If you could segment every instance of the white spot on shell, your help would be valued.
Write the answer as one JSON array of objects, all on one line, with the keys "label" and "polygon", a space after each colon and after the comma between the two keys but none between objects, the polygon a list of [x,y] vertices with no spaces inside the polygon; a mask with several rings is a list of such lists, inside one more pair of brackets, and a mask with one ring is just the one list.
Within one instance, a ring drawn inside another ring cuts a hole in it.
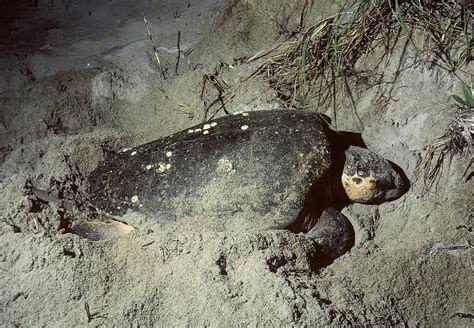
[{"label": "white spot on shell", "polygon": [[130,148],[125,148],[121,151],[124,152],[126,152],[132,149]]},{"label": "white spot on shell", "polygon": [[167,151],[166,153],[166,157],[171,157],[172,155],[172,151]]},{"label": "white spot on shell", "polygon": [[170,169],[171,165],[172,164],[167,163],[169,164],[166,164],[165,169],[166,167],[166,170]]},{"label": "white spot on shell", "polygon": [[136,150],[135,152],[134,150],[133,153],[132,151],[130,155],[133,156],[137,154]]},{"label": "white spot on shell", "polygon": [[149,170],[154,167],[152,166],[154,165],[149,164],[145,167],[147,169],[145,170]]},{"label": "white spot on shell", "polygon": [[232,161],[231,161],[226,157],[219,159],[217,165],[217,172],[222,173],[235,172],[235,170],[233,170],[233,166]]},{"label": "white spot on shell", "polygon": [[249,113],[245,112],[242,112],[242,116],[249,116]]},{"label": "white spot on shell", "polygon": [[203,134],[209,134],[209,132],[210,131],[207,130],[203,131]]},{"label": "white spot on shell", "polygon": [[188,132],[189,133],[193,133],[195,131],[193,129],[189,129]]},{"label": "white spot on shell", "polygon": [[131,197],[131,202],[135,204],[136,203],[140,200],[139,199],[137,195],[135,195]]},{"label": "white spot on shell", "polygon": [[214,122],[210,123],[211,128],[212,127],[215,127],[217,124],[217,122]]},{"label": "white spot on shell", "polygon": [[197,129],[195,129],[194,132],[197,132],[195,133],[200,132],[203,130],[199,128]]},{"label": "white spot on shell", "polygon": [[167,167],[166,169],[166,164],[162,163],[159,163],[158,166],[157,171],[158,173],[162,173],[166,171]]},{"label": "white spot on shell", "polygon": [[242,114],[242,111],[237,111],[239,112],[235,112],[231,115],[237,115]]},{"label": "white spot on shell", "polygon": [[207,130],[211,128],[211,125],[209,124],[204,124],[202,129],[205,130]]},{"label": "white spot on shell", "polygon": [[247,125],[243,125],[242,127],[241,125],[241,130],[246,130],[250,127]]}]

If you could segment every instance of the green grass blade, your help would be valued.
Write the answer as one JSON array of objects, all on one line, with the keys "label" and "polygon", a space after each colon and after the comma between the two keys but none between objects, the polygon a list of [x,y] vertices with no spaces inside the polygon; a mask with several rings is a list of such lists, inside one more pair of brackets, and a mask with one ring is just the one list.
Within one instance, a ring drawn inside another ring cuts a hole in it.
[{"label": "green grass blade", "polygon": [[470,98],[472,99],[469,99],[469,106],[470,108],[474,108],[474,98]]},{"label": "green grass blade", "polygon": [[411,5],[415,7],[418,11],[419,12],[424,15],[428,15],[429,16],[430,14],[422,8],[424,7],[420,5],[419,5],[414,1],[412,0],[411,3]]},{"label": "green grass blade", "polygon": [[391,8],[391,10],[396,19],[399,23],[402,29],[409,39],[411,43],[415,49],[417,56],[419,52],[419,50],[411,36],[411,32],[406,24],[402,14],[401,11],[398,0],[396,0],[395,3],[395,9]]},{"label": "green grass blade", "polygon": [[300,100],[303,100],[304,96],[305,96],[307,84],[306,75],[306,70],[307,54],[310,41],[311,37],[310,37],[312,33],[307,33],[303,42],[303,46],[301,52],[300,73],[300,79],[301,87],[299,91],[300,91]]},{"label": "green grass blade", "polygon": [[471,100],[472,100],[472,91],[470,87],[463,81],[461,79],[461,86],[463,91],[464,97],[464,99],[468,101]]},{"label": "green grass blade", "polygon": [[458,102],[463,105],[468,106],[470,105],[468,103],[463,100],[465,99],[463,99],[457,95],[453,94],[450,94],[451,97]]}]

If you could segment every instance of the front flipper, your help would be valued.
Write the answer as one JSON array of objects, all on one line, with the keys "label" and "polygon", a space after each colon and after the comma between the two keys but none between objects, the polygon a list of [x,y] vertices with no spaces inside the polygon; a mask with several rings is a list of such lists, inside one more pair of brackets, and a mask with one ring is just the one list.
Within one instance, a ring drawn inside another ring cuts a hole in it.
[{"label": "front flipper", "polygon": [[71,230],[72,233],[84,238],[95,241],[100,240],[104,240],[128,234],[134,229],[133,227],[124,223],[117,221],[108,219],[104,221],[97,220],[85,221],[74,224]]},{"label": "front flipper", "polygon": [[322,260],[329,264],[349,250],[354,244],[354,231],[352,226],[348,219],[339,211],[333,208],[326,208],[323,212],[312,229],[306,234],[315,240],[320,247],[320,250],[322,254]]}]

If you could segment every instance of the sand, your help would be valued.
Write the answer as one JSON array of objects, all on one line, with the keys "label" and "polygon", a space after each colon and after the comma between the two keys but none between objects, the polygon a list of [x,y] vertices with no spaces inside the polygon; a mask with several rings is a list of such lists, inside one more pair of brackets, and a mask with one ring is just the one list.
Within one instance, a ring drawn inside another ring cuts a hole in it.
[{"label": "sand", "polygon": [[[28,0],[12,5],[2,16],[0,100],[0,321],[2,326],[349,326],[379,325],[467,327],[473,324],[473,255],[468,243],[472,237],[473,180],[461,176],[470,162],[467,156],[456,156],[444,165],[438,184],[426,194],[416,167],[426,152],[425,147],[442,134],[451,120],[452,101],[446,92],[460,93],[456,76],[439,68],[414,65],[414,53],[397,45],[383,67],[384,83],[372,87],[354,86],[358,120],[348,100],[340,97],[337,128],[361,133],[368,147],[401,166],[413,187],[400,199],[376,206],[353,204],[343,210],[355,228],[356,246],[324,269],[312,260],[315,244],[307,237],[284,230],[235,232],[206,229],[187,222],[162,224],[130,212],[119,219],[137,228],[130,235],[95,243],[64,231],[69,223],[88,215],[78,206],[87,193],[87,177],[103,158],[106,151],[136,146],[183,129],[211,117],[225,115],[224,110],[209,106],[219,93],[209,82],[202,89],[206,74],[217,76],[225,82],[224,88],[234,95],[224,106],[230,112],[283,107],[275,93],[261,76],[238,83],[253,72],[259,61],[246,64],[244,59],[277,42],[283,26],[290,31],[298,25],[304,1],[289,1],[283,7],[279,1],[134,1],[117,0],[100,2],[83,0],[79,3],[38,1],[35,8]],[[50,197],[68,200],[80,208],[64,212],[56,201],[42,202],[32,192],[30,186],[49,192]],[[316,0],[309,18],[315,21],[334,12],[338,5]],[[377,58],[377,50],[360,66],[369,65]],[[330,115],[333,109],[311,108]],[[160,59],[159,65],[152,46],[155,45]],[[147,34],[147,26],[153,38],[153,45]],[[472,64],[463,71],[472,72]]]}]

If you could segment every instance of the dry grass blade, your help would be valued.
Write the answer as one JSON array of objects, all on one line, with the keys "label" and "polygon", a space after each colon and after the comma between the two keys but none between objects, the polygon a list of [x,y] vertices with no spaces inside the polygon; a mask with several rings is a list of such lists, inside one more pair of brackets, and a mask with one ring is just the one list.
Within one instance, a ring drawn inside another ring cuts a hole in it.
[{"label": "dry grass blade", "polygon": [[[254,58],[267,58],[251,76],[264,75],[277,93],[278,97],[289,107],[305,108],[309,100],[315,100],[317,107],[333,108],[334,123],[337,127],[337,99],[348,99],[357,119],[356,103],[350,88],[351,78],[358,82],[377,76],[378,66],[402,36],[407,38],[407,45],[411,45],[415,50],[417,63],[436,65],[453,72],[473,59],[474,23],[472,8],[468,3],[462,0],[437,1],[419,0],[357,0],[348,7],[340,10],[337,14],[301,31],[286,41],[278,44],[269,51],[259,53]],[[473,119],[472,109],[467,108],[449,126],[445,134],[428,147],[428,153],[419,167],[428,189],[439,176],[445,158],[450,158],[455,154],[472,151]],[[375,45],[385,43],[385,52],[370,71],[357,71],[356,63],[371,51]]]},{"label": "dry grass blade", "polygon": [[417,170],[421,175],[424,184],[422,193],[426,193],[438,180],[446,159],[451,160],[454,155],[459,154],[465,154],[471,157],[471,161],[461,178],[467,177],[468,179],[472,175],[467,173],[472,163],[472,158],[474,145],[473,141],[474,135],[474,108],[470,107],[460,108],[460,112],[448,127],[444,135],[440,138],[436,140],[427,147],[427,153],[418,167]]},{"label": "dry grass blade", "polygon": [[[229,114],[225,106],[229,100],[231,100],[235,95],[235,93],[230,94],[230,93],[226,91],[230,88],[224,80],[217,76],[217,72],[216,74],[205,74],[203,77],[203,84],[200,97],[203,102],[205,107],[204,112],[204,121],[213,118],[221,109],[227,114]],[[211,84],[217,92],[217,97],[212,101],[208,104],[204,98],[204,94],[205,92],[207,83]],[[219,104],[218,108],[214,110],[213,114],[209,118],[209,113],[216,104]]]},{"label": "dry grass blade", "polygon": [[435,64],[452,71],[471,60],[472,45],[473,41],[472,34],[473,18],[472,13],[462,0],[441,1],[399,0],[386,1],[382,0],[358,0],[348,7],[340,10],[337,14],[301,31],[291,38],[255,55],[250,60],[266,57],[265,61],[251,76],[264,75],[282,100],[289,106],[305,107],[308,97],[315,97],[320,105],[329,106],[334,100],[333,95],[337,86],[346,93],[343,80],[358,74],[355,66],[358,60],[370,52],[376,41],[397,39],[399,31],[403,32],[417,51],[417,58]]}]

